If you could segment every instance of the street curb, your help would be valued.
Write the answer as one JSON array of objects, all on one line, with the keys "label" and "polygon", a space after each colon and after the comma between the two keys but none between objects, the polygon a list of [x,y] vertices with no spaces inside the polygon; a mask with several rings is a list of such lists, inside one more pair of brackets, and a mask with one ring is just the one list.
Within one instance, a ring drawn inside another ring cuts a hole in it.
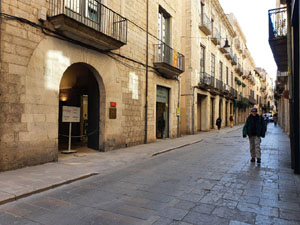
[{"label": "street curb", "polygon": [[30,196],[34,194],[40,193],[63,185],[72,183],[76,181],[88,178],[92,176],[98,175],[100,173],[90,173],[79,177],[64,181],[59,183],[53,184],[52,184],[49,186],[38,189],[27,193],[22,194],[9,198],[0,201],[0,205],[2,205],[11,202]]},{"label": "street curb", "polygon": [[181,145],[174,147],[170,148],[157,152],[153,154],[152,155],[151,157],[159,155],[164,153],[169,152],[176,149],[184,147],[190,145],[198,143],[203,141],[203,139],[201,139],[190,143]]}]

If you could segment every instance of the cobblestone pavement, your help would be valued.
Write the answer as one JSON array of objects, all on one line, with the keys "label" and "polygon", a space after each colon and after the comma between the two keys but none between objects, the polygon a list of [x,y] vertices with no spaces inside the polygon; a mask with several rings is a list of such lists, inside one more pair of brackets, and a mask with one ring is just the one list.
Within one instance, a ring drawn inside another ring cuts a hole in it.
[{"label": "cobblestone pavement", "polygon": [[261,225],[278,224],[300,224],[300,179],[290,168],[289,142],[287,137],[278,127],[274,128],[270,123],[266,138],[262,140],[262,165],[250,162],[248,139],[241,138],[241,129],[226,133],[216,133],[203,139],[203,141],[162,154],[110,173],[98,175],[10,203],[0,206],[0,225],[7,225],[16,224],[29,225],[47,224],[76,225],[94,224],[99,225],[193,225],[225,224],[234,225],[257,224]]}]

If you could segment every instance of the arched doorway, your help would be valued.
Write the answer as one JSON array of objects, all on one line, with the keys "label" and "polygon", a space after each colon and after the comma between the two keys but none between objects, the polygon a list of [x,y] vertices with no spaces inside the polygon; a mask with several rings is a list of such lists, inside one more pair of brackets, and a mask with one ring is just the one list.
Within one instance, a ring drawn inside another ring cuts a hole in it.
[{"label": "arched doorway", "polygon": [[99,136],[100,132],[100,106],[101,102],[100,97],[101,91],[99,91],[99,83],[96,76],[100,77],[92,67],[83,63],[77,63],[70,66],[64,73],[60,82],[59,103],[59,150],[64,150],[68,148],[68,141],[69,123],[65,122],[62,122],[62,112],[63,106],[80,107],[80,122],[76,123],[72,123],[72,148],[75,149],[79,147],[85,146],[92,149],[101,150],[99,142],[100,138]]}]

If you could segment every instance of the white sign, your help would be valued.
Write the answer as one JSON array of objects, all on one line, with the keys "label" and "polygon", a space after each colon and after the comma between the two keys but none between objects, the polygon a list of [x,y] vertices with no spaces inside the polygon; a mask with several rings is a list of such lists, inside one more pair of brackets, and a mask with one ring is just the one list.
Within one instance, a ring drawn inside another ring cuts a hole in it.
[{"label": "white sign", "polygon": [[63,106],[62,118],[62,122],[80,122],[80,107],[73,107],[67,106]]}]

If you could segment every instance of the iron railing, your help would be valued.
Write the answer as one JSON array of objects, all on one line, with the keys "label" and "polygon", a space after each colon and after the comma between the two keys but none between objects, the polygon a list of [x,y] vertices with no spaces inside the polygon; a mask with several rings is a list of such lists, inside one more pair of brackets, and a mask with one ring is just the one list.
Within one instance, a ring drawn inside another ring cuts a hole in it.
[{"label": "iron railing", "polygon": [[216,79],[216,88],[221,91],[224,91],[224,86],[223,81]]},{"label": "iron railing", "polygon": [[209,29],[211,33],[212,32],[212,28],[211,21],[206,13],[202,13],[201,15],[200,13],[200,19],[201,17],[200,24],[202,26],[203,26],[207,27],[208,31]]},{"label": "iron railing", "polygon": [[127,19],[105,6],[106,5],[101,4],[99,0],[49,0],[49,4],[48,17],[52,17],[60,15],[65,15],[93,29],[126,44],[127,42]]},{"label": "iron railing", "polygon": [[184,71],[185,65],[184,66],[185,61],[184,59],[184,55],[176,51],[170,47],[166,44],[164,43],[160,43],[162,44],[156,44],[154,45],[155,49],[155,63],[165,63],[178,69],[182,71]]},{"label": "iron railing", "polygon": [[200,72],[200,83],[203,84],[210,86],[210,87],[214,87],[215,85],[215,78],[209,74],[205,72]]},{"label": "iron railing", "polygon": [[216,44],[220,44],[221,42],[221,35],[219,31],[218,32],[217,28],[214,27],[213,30],[212,38],[211,38],[214,43]]},{"label": "iron railing", "polygon": [[287,77],[288,76],[288,72],[285,72],[277,71],[277,77]]},{"label": "iron railing", "polygon": [[235,53],[232,59],[232,65],[237,65],[238,61],[237,55]]},{"label": "iron railing", "polygon": [[278,8],[269,10],[269,39],[273,39],[279,37],[286,37],[287,35],[287,8],[285,7],[281,8]]},{"label": "iron railing", "polygon": [[224,84],[224,91],[228,93],[230,93],[230,86],[228,84]]}]

